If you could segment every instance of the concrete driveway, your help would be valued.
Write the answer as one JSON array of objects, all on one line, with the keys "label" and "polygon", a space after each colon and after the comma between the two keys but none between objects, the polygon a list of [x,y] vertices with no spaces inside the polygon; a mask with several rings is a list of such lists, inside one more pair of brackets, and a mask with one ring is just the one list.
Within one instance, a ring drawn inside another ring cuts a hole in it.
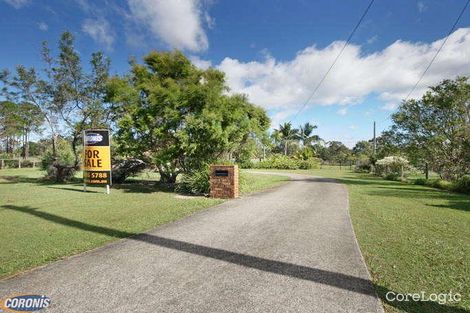
[{"label": "concrete driveway", "polygon": [[[208,210],[129,239],[124,239],[95,250],[75,256],[0,282],[0,297],[12,294],[44,294],[51,298],[53,304],[43,312],[205,312],[361,312],[384,312],[376,296],[360,253],[349,218],[347,189],[342,185],[328,179],[289,174],[293,181],[269,191],[226,202]],[[77,222],[71,225],[84,230],[108,234],[114,230]]]}]

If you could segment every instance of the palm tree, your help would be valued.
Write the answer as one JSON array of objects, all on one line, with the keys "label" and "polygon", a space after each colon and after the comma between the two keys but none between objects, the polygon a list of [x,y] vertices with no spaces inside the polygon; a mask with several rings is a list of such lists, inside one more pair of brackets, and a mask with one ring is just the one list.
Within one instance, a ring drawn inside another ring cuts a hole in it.
[{"label": "palm tree", "polygon": [[314,129],[318,128],[317,127],[316,125],[313,125],[308,122],[303,125],[300,126],[299,134],[299,138],[304,146],[308,146],[309,145],[313,142],[319,141],[320,139],[321,138],[317,135],[312,135]]},{"label": "palm tree", "polygon": [[278,136],[281,140],[284,146],[284,154],[287,155],[288,150],[288,146],[291,141],[297,139],[299,135],[299,130],[292,127],[292,126],[291,122],[286,122],[284,123],[279,125],[279,129],[275,131],[276,136]]}]

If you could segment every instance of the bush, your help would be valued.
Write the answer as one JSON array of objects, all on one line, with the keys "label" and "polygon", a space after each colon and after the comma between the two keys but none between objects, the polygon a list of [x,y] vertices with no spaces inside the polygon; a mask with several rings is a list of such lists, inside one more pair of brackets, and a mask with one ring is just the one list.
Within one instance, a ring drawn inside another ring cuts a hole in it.
[{"label": "bush", "polygon": [[394,181],[399,181],[401,177],[400,176],[398,173],[390,173],[386,175],[385,174],[384,179]]},{"label": "bush", "polygon": [[254,163],[250,160],[241,160],[237,162],[237,165],[241,168],[246,169],[250,169],[254,167]]},{"label": "bush", "polygon": [[43,169],[47,171],[46,179],[52,180],[58,182],[62,182],[71,180],[75,174],[74,160],[74,156],[71,148],[69,143],[63,139],[59,139],[57,146],[57,156],[54,157],[52,151],[47,151],[41,160],[41,165]]},{"label": "bush", "polygon": [[9,160],[4,160],[4,166],[7,168],[18,168],[18,164],[19,160],[17,159],[13,159]]},{"label": "bush", "polygon": [[452,190],[453,188],[453,184],[450,182],[446,180],[440,179],[434,180],[431,184],[432,187],[445,190]]},{"label": "bush", "polygon": [[460,178],[454,183],[453,190],[458,191],[456,192],[469,193],[470,195],[470,175],[466,175]]},{"label": "bush", "polygon": [[255,168],[266,169],[299,169],[299,166],[298,161],[287,156],[283,155],[275,155],[267,159],[254,164]]},{"label": "bush", "polygon": [[189,173],[183,174],[181,180],[177,183],[176,187],[176,191],[181,193],[201,195],[199,194],[208,194],[210,191],[210,180],[209,182],[210,176],[209,169],[210,168],[206,167],[199,170],[195,170]]},{"label": "bush", "polygon": [[25,160],[21,160],[21,167],[24,168],[32,168],[33,166],[33,161],[27,159]]},{"label": "bush", "polygon": [[298,163],[299,169],[318,169],[320,166],[320,161],[316,158],[310,158],[306,160],[301,160],[297,161]]},{"label": "bush", "polygon": [[253,164],[253,168],[266,169],[283,169],[287,170],[306,169],[312,169],[320,167],[320,162],[318,158],[311,158],[303,160],[304,159],[297,159],[293,158],[283,155],[275,155],[267,159]]},{"label": "bush", "polygon": [[376,175],[378,175],[386,177],[390,174],[397,174],[401,176],[405,170],[410,169],[409,162],[405,158],[398,156],[390,156],[384,158],[377,161],[375,169],[376,171]]},{"label": "bush", "polygon": [[145,162],[139,159],[123,159],[125,160],[114,161],[112,171],[112,180],[113,184],[116,183],[123,183],[128,177],[137,175],[139,173],[144,170],[146,166]]},{"label": "bush", "polygon": [[413,183],[416,185],[427,185],[429,184],[428,180],[427,180],[423,178],[417,178],[419,179],[415,179]]},{"label": "bush", "polygon": [[371,165],[369,164],[360,164],[355,166],[354,171],[358,173],[367,173],[371,172]]}]

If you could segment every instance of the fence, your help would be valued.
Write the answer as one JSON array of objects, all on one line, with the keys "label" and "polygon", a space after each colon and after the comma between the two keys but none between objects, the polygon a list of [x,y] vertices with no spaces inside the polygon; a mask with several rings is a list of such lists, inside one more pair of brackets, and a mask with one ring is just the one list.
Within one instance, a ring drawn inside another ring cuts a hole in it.
[{"label": "fence", "polygon": [[19,158],[15,159],[0,159],[0,169],[13,168],[34,168],[39,164],[37,163],[41,162],[36,159],[26,159]]}]

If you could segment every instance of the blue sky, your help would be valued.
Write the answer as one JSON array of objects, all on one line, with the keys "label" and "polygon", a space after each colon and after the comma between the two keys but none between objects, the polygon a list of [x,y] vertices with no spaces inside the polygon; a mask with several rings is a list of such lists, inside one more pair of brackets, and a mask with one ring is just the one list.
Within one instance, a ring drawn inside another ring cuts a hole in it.
[{"label": "blue sky", "polygon": [[[228,83],[232,91],[247,93],[251,101],[267,109],[273,120],[273,128],[281,122],[291,120],[296,124],[309,121],[318,125],[318,134],[327,140],[340,140],[351,146],[358,140],[371,138],[372,132],[372,121],[377,120],[379,131],[388,127],[390,123],[388,117],[410,90],[439,46],[464,4],[466,0],[398,0],[394,1],[376,0],[351,42],[325,82],[305,108],[298,114],[314,87],[331,63],[370,0],[345,1],[333,0],[316,1],[300,0],[223,1],[219,0],[131,0],[109,1],[71,0],[58,1],[0,0],[0,37],[2,44],[0,51],[0,68],[12,68],[16,65],[40,66],[39,54],[41,42],[47,39],[53,46],[63,31],[70,30],[76,35],[76,47],[85,59],[94,51],[102,50],[112,59],[112,72],[119,74],[126,72],[130,55],[140,57],[152,49],[165,50],[176,48],[181,49],[200,67],[213,66],[226,72]],[[416,97],[423,93],[426,87],[446,78],[470,74],[470,11],[468,9],[433,66],[412,96]]]}]

